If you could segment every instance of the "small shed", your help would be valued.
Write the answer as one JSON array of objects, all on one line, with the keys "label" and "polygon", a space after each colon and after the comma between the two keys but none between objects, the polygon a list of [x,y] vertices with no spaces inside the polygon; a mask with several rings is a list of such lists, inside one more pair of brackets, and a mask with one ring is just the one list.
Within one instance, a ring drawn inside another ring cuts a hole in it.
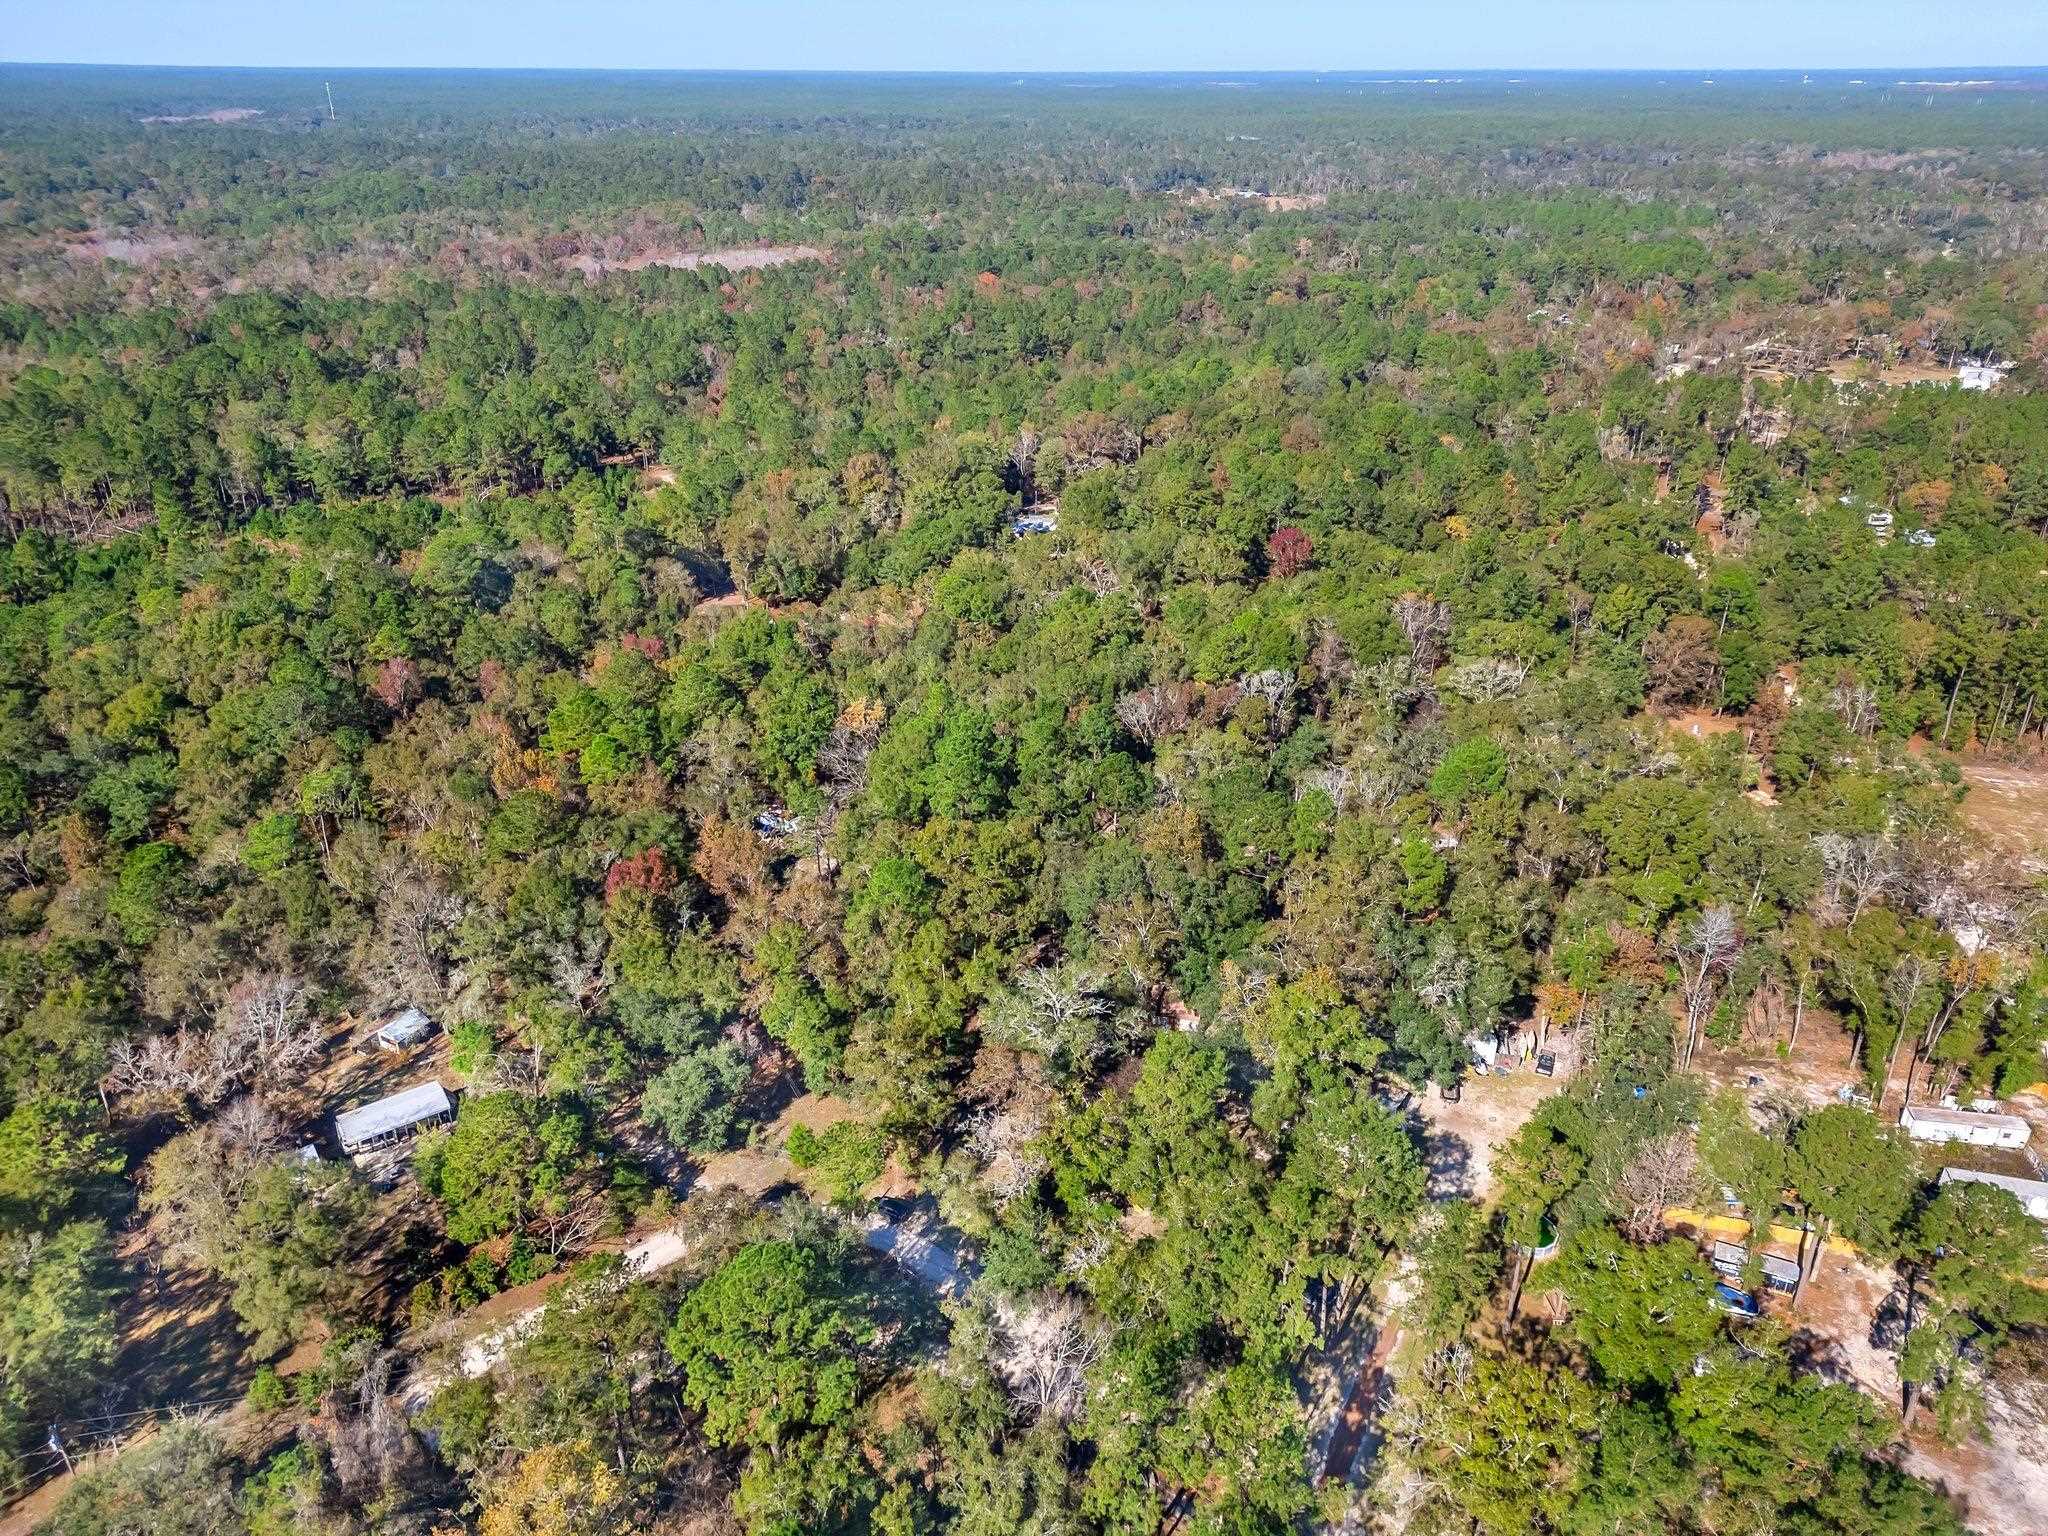
[{"label": "small shed", "polygon": [[[1766,1251],[1757,1257],[1764,1284],[1771,1289],[1789,1294],[1798,1288],[1799,1270],[1796,1261]],[[1749,1250],[1742,1244],[1725,1240],[1716,1240],[1712,1246],[1710,1262],[1716,1272],[1731,1279],[1741,1276],[1749,1261]]]},{"label": "small shed", "polygon": [[2029,1139],[2031,1128],[2026,1120],[2018,1116],[1951,1109],[1925,1105],[1909,1105],[1901,1113],[1898,1123],[1912,1139],[1934,1143],[1960,1142],[1968,1145],[2011,1148],[2023,1147]]},{"label": "small shed", "polygon": [[423,1039],[431,1032],[433,1025],[432,1019],[416,1006],[409,1006],[383,1024],[375,1033],[375,1039],[381,1050],[396,1051],[414,1044]]},{"label": "small shed", "polygon": [[335,1115],[335,1135],[344,1152],[352,1155],[409,1138],[428,1126],[448,1123],[454,1116],[449,1096],[437,1081],[430,1081],[358,1108]]},{"label": "small shed", "polygon": [[1799,1265],[1794,1260],[1770,1253],[1760,1255],[1760,1265],[1765,1283],[1770,1289],[1789,1294],[1796,1291],[1800,1276]]},{"label": "small shed", "polygon": [[1940,1172],[1939,1184],[1944,1185],[1961,1182],[1980,1183],[2002,1188],[2014,1195],[2028,1215],[2039,1221],[2048,1222],[2048,1181],[1991,1173],[1956,1167],[1947,1167]]}]

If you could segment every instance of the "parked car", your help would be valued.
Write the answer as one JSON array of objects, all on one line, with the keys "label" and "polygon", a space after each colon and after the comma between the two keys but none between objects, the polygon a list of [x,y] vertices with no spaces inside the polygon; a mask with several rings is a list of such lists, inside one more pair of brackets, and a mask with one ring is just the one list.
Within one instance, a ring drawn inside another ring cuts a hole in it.
[{"label": "parked car", "polygon": [[1720,1281],[1715,1284],[1711,1301],[1717,1308],[1732,1315],[1752,1320],[1760,1315],[1760,1309],[1753,1295],[1725,1281]]}]

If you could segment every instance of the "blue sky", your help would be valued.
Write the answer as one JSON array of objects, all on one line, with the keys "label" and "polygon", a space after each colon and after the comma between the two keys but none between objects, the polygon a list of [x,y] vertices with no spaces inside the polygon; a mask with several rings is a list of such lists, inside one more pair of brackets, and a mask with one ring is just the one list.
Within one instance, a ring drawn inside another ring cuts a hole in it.
[{"label": "blue sky", "polygon": [[1043,70],[1641,67],[1645,69],[2048,65],[2048,0],[966,0],[432,0],[0,0],[0,57],[15,61],[241,65]]}]

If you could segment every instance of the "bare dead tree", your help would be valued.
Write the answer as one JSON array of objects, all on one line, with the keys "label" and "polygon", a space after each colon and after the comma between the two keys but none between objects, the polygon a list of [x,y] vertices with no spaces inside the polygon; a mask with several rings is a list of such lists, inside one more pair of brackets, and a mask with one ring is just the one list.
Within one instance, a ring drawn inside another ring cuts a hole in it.
[{"label": "bare dead tree", "polygon": [[1122,580],[1114,568],[1105,559],[1089,558],[1079,561],[1076,567],[1076,575],[1079,585],[1097,597],[1103,597],[1122,590]]},{"label": "bare dead tree", "polygon": [[448,890],[409,851],[395,850],[381,863],[375,920],[369,940],[359,958],[359,970],[373,990],[386,997],[432,1004],[446,994],[448,939],[466,911],[464,899]]},{"label": "bare dead tree", "polygon": [[285,1124],[251,1095],[230,1102],[211,1120],[172,1139],[149,1159],[141,1202],[161,1235],[163,1252],[176,1262],[216,1270],[232,1237],[234,1215],[244,1204],[250,1183],[283,1150]]},{"label": "bare dead tree", "polygon": [[1471,981],[1472,965],[1470,957],[1451,944],[1439,944],[1430,958],[1422,979],[1415,989],[1417,997],[1447,1018],[1454,1016],[1460,1008]]},{"label": "bare dead tree", "polygon": [[867,762],[879,739],[884,718],[880,708],[865,700],[858,700],[841,713],[818,757],[819,770],[834,803],[844,804],[858,797],[865,787]]},{"label": "bare dead tree", "polygon": [[1037,1055],[1057,1070],[1086,1069],[1102,1056],[1111,1044],[1111,1004],[1102,994],[1100,979],[1093,973],[1065,962],[1026,970],[992,1000],[983,1012],[982,1028],[991,1040]]},{"label": "bare dead tree", "polygon": [[1482,701],[1497,701],[1517,696],[1526,684],[1532,663],[1519,658],[1485,657],[1462,665],[1452,670],[1445,681],[1445,687],[1462,697]]},{"label": "bare dead tree", "polygon": [[1000,1210],[1034,1187],[1047,1166],[1046,1158],[1034,1144],[1044,1128],[1044,1117],[1035,1105],[1013,1105],[1002,1109],[983,1111],[967,1121],[966,1145],[983,1167],[982,1182]]},{"label": "bare dead tree", "polygon": [[1084,1304],[1070,1295],[1049,1296],[1022,1308],[1000,1307],[997,1316],[1000,1345],[994,1365],[1014,1400],[1039,1420],[1050,1419],[1063,1422],[1077,1416],[1085,1406],[1090,1392],[1088,1374],[1106,1352],[1111,1334],[1106,1324],[1090,1316]]},{"label": "bare dead tree", "polygon": [[222,1146],[236,1156],[254,1160],[273,1154],[286,1145],[287,1127],[282,1117],[266,1102],[255,1094],[246,1094],[229,1101],[211,1120],[210,1125]]},{"label": "bare dead tree", "polygon": [[1877,694],[1869,684],[1845,679],[1830,692],[1828,703],[1850,733],[1860,738],[1868,738],[1875,730],[1879,719]]},{"label": "bare dead tree", "polygon": [[550,977],[556,994],[564,1001],[581,1012],[589,1012],[600,1003],[609,983],[603,939],[594,937],[583,941],[569,940],[550,946],[547,953]]},{"label": "bare dead tree", "polygon": [[1618,1179],[1612,1196],[1622,1230],[1632,1241],[1648,1244],[1663,1236],[1665,1210],[1687,1204],[1699,1186],[1699,1167],[1694,1137],[1690,1131],[1680,1130],[1646,1142]]},{"label": "bare dead tree", "polygon": [[1135,737],[1149,745],[1186,728],[1193,716],[1193,692],[1186,684],[1166,684],[1162,683],[1136,690],[1120,698],[1116,707],[1118,721]]},{"label": "bare dead tree", "polygon": [[1063,1272],[1078,1279],[1083,1278],[1107,1257],[1115,1246],[1115,1235],[1105,1226],[1086,1231],[1070,1245],[1062,1262]]},{"label": "bare dead tree", "polygon": [[[1898,956],[1884,980],[1883,993],[1898,1025],[1886,1055],[1873,1111],[1882,1117],[1898,1057],[1909,1036],[1916,1036],[1924,1023],[1931,1022],[1918,1017],[1923,1004],[1940,985],[1939,967],[1920,954],[1909,951]],[[1918,1060],[1917,1040],[1909,1060],[1906,1095],[1910,1098],[1912,1065]]]},{"label": "bare dead tree", "polygon": [[1008,456],[1008,467],[1020,487],[1029,490],[1032,486],[1040,443],[1040,435],[1031,427],[1021,427]]},{"label": "bare dead tree", "polygon": [[1435,703],[1437,695],[1426,669],[1418,667],[1412,657],[1396,656],[1387,658],[1355,675],[1357,682],[1369,696],[1378,699],[1385,707],[1405,717],[1424,705]]},{"label": "bare dead tree", "polygon": [[188,1101],[204,1101],[209,1071],[203,1039],[182,1028],[174,1033],[151,1035],[139,1041],[125,1037],[114,1042],[109,1051],[110,1066],[103,1083],[106,1091],[114,1096],[174,1107]]},{"label": "bare dead tree", "polygon": [[1724,906],[1708,907],[1667,941],[1666,952],[1680,971],[1680,991],[1685,1005],[1685,1041],[1680,1064],[1690,1066],[1706,1018],[1710,1015],[1722,983],[1742,949],[1739,929],[1731,910]]},{"label": "bare dead tree", "polygon": [[548,1092],[548,1083],[544,1059],[539,1045],[535,1042],[528,1049],[502,1051],[493,1055],[479,1077],[477,1088],[487,1091],[515,1093],[530,1099],[539,1099]]},{"label": "bare dead tree", "polygon": [[1393,616],[1410,643],[1412,663],[1418,672],[1427,675],[1442,664],[1452,625],[1452,614],[1448,604],[1423,594],[1409,593],[1397,599],[1393,606]]},{"label": "bare dead tree", "polygon": [[206,1045],[207,1073],[213,1091],[219,1093],[236,1084],[247,1084],[264,1093],[298,1080],[325,1052],[325,1029],[312,1011],[313,989],[303,978],[288,973],[246,976],[230,993],[226,1005],[220,1010]]},{"label": "bare dead tree", "polygon": [[1114,960],[1136,992],[1143,994],[1162,978],[1167,947],[1181,936],[1181,927],[1170,905],[1144,890],[1123,900],[1099,907],[1094,920],[1103,955]]},{"label": "bare dead tree", "polygon": [[1472,1411],[1476,1387],[1471,1346],[1462,1342],[1426,1356],[1396,1394],[1381,1420],[1404,1473],[1403,1505],[1415,1512],[1445,1501],[1444,1465],[1474,1453],[1476,1432],[1485,1418]]},{"label": "bare dead tree", "polygon": [[353,1373],[330,1393],[331,1414],[323,1416],[330,1458],[338,1485],[353,1499],[364,1503],[396,1485],[415,1449],[411,1433],[390,1389],[399,1354],[368,1339],[357,1344],[348,1362]]},{"label": "bare dead tree", "polygon": [[1296,674],[1290,669],[1270,669],[1240,675],[1236,681],[1242,695],[1264,698],[1276,717],[1285,715],[1291,703],[1296,687]]},{"label": "bare dead tree", "polygon": [[585,1191],[574,1196],[558,1208],[546,1210],[539,1214],[536,1225],[549,1253],[556,1257],[587,1248],[602,1234],[612,1214],[609,1200],[600,1191]]},{"label": "bare dead tree", "polygon": [[1068,475],[1113,464],[1129,463],[1137,458],[1142,444],[1138,433],[1119,419],[1099,413],[1089,412],[1077,417],[1065,426],[1061,435],[1065,443]]},{"label": "bare dead tree", "polygon": [[1349,807],[1356,778],[1352,769],[1341,766],[1330,766],[1310,771],[1297,781],[1294,798],[1298,802],[1311,792],[1320,792],[1330,800],[1334,809],[1341,813]]},{"label": "bare dead tree", "polygon": [[1837,914],[1845,915],[1851,927],[1868,907],[1879,900],[1897,884],[1900,872],[1893,850],[1881,837],[1868,834],[1852,838],[1834,833],[1823,833],[1814,840],[1828,883],[1824,896],[1826,906]]},{"label": "bare dead tree", "polygon": [[1315,669],[1320,684],[1318,710],[1319,718],[1322,710],[1321,700],[1325,699],[1351,675],[1354,663],[1350,652],[1335,624],[1325,618],[1313,622],[1314,640],[1307,660]]}]

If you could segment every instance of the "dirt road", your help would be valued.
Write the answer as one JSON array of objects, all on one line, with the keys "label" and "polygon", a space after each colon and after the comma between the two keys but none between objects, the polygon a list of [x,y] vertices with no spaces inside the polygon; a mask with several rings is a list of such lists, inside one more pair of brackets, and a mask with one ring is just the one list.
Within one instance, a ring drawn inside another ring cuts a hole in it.
[{"label": "dirt road", "polygon": [[[957,1235],[940,1225],[930,1200],[885,1203],[859,1223],[864,1245],[894,1260],[918,1281],[941,1296],[956,1297],[972,1282],[972,1271],[959,1253]],[[407,1413],[418,1413],[443,1388],[455,1380],[486,1375],[538,1326],[547,1308],[544,1299],[465,1342],[450,1369],[410,1377],[399,1396]],[[634,1276],[651,1276],[682,1262],[691,1253],[690,1202],[685,1202],[674,1225],[645,1236],[625,1251],[625,1262]]]}]

